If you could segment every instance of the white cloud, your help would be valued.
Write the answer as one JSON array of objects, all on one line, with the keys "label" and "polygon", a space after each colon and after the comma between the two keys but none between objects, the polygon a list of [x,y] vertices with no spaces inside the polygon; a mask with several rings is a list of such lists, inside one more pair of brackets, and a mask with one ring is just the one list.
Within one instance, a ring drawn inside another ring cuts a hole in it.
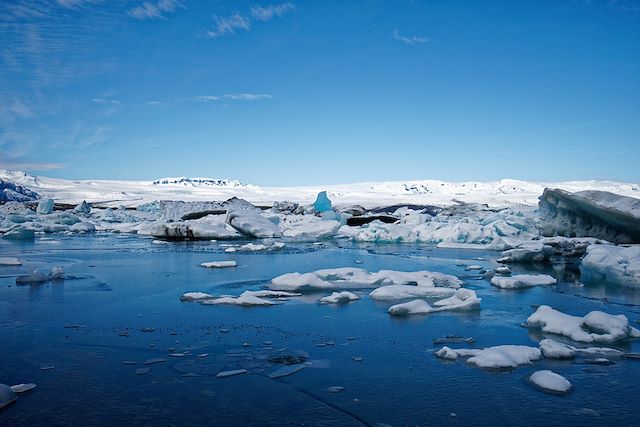
[{"label": "white cloud", "polygon": [[142,20],[151,19],[157,19],[164,18],[164,14],[173,12],[179,8],[184,8],[184,6],[179,0],[159,0],[155,1],[146,1],[139,5],[127,11],[128,15],[136,19]]},{"label": "white cloud", "polygon": [[61,169],[67,166],[61,163],[51,163],[29,162],[4,162],[0,161],[0,169],[14,170],[29,171],[44,171]]},{"label": "white cloud", "polygon": [[91,101],[94,103],[104,105],[121,105],[122,101],[115,99],[94,98],[93,98]]},{"label": "white cloud", "polygon": [[393,34],[393,38],[398,41],[402,42],[406,44],[411,44],[409,45],[428,43],[429,39],[425,37],[416,36],[416,35],[411,36],[407,36],[401,35],[399,31],[395,30]]},{"label": "white cloud", "polygon": [[296,8],[292,3],[288,2],[265,7],[258,5],[252,6],[248,14],[235,13],[227,17],[214,16],[215,23],[214,28],[205,32],[205,36],[209,38],[218,38],[224,36],[228,36],[235,35],[237,30],[242,30],[247,31],[251,30],[252,24],[257,21],[267,22],[276,17],[281,17]]},{"label": "white cloud", "polygon": [[276,17],[280,17],[296,8],[292,3],[287,2],[281,4],[264,7],[257,5],[252,6],[250,12],[253,19],[261,21],[268,21]]}]

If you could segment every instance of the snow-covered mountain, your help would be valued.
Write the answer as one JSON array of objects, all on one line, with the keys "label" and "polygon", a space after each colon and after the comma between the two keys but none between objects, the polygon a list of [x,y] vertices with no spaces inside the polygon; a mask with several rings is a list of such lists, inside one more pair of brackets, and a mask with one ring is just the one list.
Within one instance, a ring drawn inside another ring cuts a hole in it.
[{"label": "snow-covered mountain", "polygon": [[235,180],[181,177],[175,178],[165,178],[149,181],[89,180],[70,180],[29,175],[22,172],[0,170],[0,178],[35,191],[44,197],[51,197],[60,202],[77,203],[84,200],[112,205],[134,206],[154,200],[173,200],[198,201],[225,200],[234,196],[245,199],[255,204],[269,205],[274,201],[288,200],[303,203],[312,203],[318,192],[327,190],[329,196],[336,205],[360,204],[366,207],[397,204],[423,204],[450,205],[458,202],[483,203],[493,206],[522,205],[536,205],[545,187],[559,188],[572,192],[586,190],[600,190],[640,198],[640,184],[599,181],[537,182],[506,179],[488,182],[464,182],[458,183],[433,180],[420,180],[389,182],[369,182],[349,184],[319,186],[265,187],[243,184]]},{"label": "snow-covered mountain", "polygon": [[38,194],[35,192],[24,186],[11,181],[11,180],[0,178],[0,201],[16,201],[21,202],[35,200],[38,198]]}]

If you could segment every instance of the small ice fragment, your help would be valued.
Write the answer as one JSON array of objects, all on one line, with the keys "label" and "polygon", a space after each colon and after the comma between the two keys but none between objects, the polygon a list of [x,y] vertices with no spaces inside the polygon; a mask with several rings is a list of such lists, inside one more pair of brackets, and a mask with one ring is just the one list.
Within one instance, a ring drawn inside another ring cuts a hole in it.
[{"label": "small ice fragment", "polygon": [[134,365],[138,364],[138,362],[134,361],[127,360],[120,362],[124,365]]},{"label": "small ice fragment", "polygon": [[363,357],[353,357],[353,359],[352,357],[353,361],[357,362],[361,362],[363,361]]},{"label": "small ice fragment", "polygon": [[196,357],[200,358],[204,358],[209,356],[209,353],[200,353],[202,354],[197,354]]},{"label": "small ice fragment", "polygon": [[361,299],[357,295],[351,292],[347,291],[341,292],[333,292],[331,295],[323,297],[319,301],[323,304],[344,304]]},{"label": "small ice fragment", "polygon": [[28,383],[26,384],[20,384],[11,386],[11,389],[16,393],[21,393],[29,391],[35,388],[36,388],[36,384],[32,383]]},{"label": "small ice fragment", "polygon": [[331,386],[326,389],[327,392],[334,393],[339,393],[343,391],[344,389],[344,387],[340,386]]},{"label": "small ice fragment", "polygon": [[167,360],[163,358],[151,358],[153,359],[149,359],[141,363],[144,365],[148,365],[162,363],[166,362]]},{"label": "small ice fragment", "polygon": [[42,370],[46,371],[55,369],[55,367],[50,365],[46,366],[42,366],[41,365],[40,370]]},{"label": "small ice fragment", "polygon": [[188,355],[187,353],[171,353],[167,356],[178,358],[180,357],[184,357]]},{"label": "small ice fragment", "polygon": [[563,394],[569,392],[572,387],[571,383],[563,376],[549,370],[540,370],[535,372],[529,377],[529,381],[544,391]]},{"label": "small ice fragment", "polygon": [[232,370],[219,372],[216,376],[218,378],[223,378],[237,375],[247,373],[247,369],[238,369],[236,370]]},{"label": "small ice fragment", "polygon": [[135,375],[145,375],[152,369],[148,367],[143,367],[141,368],[137,368],[135,371]]},{"label": "small ice fragment", "polygon": [[478,271],[483,269],[483,267],[479,265],[470,265],[465,268],[466,271]]},{"label": "small ice fragment", "polygon": [[140,329],[141,332],[146,333],[150,333],[155,332],[156,329],[154,328],[148,327],[144,327]]},{"label": "small ice fragment", "polygon": [[272,379],[274,379],[294,374],[300,371],[305,368],[305,364],[297,364],[295,365],[290,365],[282,367],[273,372],[268,375]]},{"label": "small ice fragment", "polygon": [[214,262],[209,262],[201,263],[200,266],[206,268],[221,268],[236,267],[237,265],[236,261],[212,261]]}]

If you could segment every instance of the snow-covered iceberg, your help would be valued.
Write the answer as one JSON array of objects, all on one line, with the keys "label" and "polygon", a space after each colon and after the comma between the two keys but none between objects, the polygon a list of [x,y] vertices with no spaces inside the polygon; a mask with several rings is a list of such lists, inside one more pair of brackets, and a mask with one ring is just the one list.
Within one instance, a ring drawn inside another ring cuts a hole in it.
[{"label": "snow-covered iceberg", "polygon": [[634,246],[628,247],[605,245],[592,245],[587,249],[587,253],[580,264],[581,280],[584,282],[597,282],[604,281],[625,286],[636,287],[640,287],[640,246]]},{"label": "snow-covered iceberg", "polygon": [[475,365],[481,368],[502,369],[507,368],[515,368],[521,365],[529,364],[541,358],[541,352],[538,348],[519,345],[502,345],[481,349],[452,349],[446,346],[442,348],[435,353],[437,357],[449,360],[455,360],[459,357],[468,357],[467,362]]},{"label": "snow-covered iceberg", "polygon": [[503,289],[517,289],[528,288],[538,286],[547,286],[556,284],[557,280],[551,276],[542,274],[537,275],[525,274],[520,275],[506,276],[495,276],[490,280],[491,285]]},{"label": "snow-covered iceberg", "polygon": [[414,300],[404,303],[391,306],[388,311],[391,315],[397,316],[418,315],[422,315],[445,311],[470,311],[479,310],[481,301],[473,290],[465,289],[462,288],[455,291],[454,295],[434,302],[433,306],[421,299]]}]

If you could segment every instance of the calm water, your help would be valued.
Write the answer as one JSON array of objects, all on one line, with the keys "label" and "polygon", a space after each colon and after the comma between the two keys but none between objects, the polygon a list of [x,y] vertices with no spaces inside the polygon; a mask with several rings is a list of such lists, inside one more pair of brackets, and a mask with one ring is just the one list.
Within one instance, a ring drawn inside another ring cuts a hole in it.
[{"label": "calm water", "polygon": [[[474,337],[477,347],[505,344],[536,345],[540,337],[520,326],[538,304],[548,304],[562,311],[581,315],[595,309],[627,315],[634,323],[640,318],[640,293],[602,285],[582,288],[563,283],[557,288],[537,288],[521,291],[499,291],[463,269],[466,264],[494,267],[497,253],[463,250],[449,250],[411,245],[290,244],[281,252],[254,254],[225,254],[219,244],[199,243],[150,244],[150,240],[132,236],[99,235],[91,237],[64,237],[21,244],[0,240],[0,256],[17,256],[25,262],[22,267],[0,267],[0,382],[10,384],[37,382],[37,389],[21,395],[16,403],[0,413],[0,425],[183,425],[200,423],[226,425],[516,425],[635,425],[640,414],[636,401],[640,387],[640,361],[623,359],[609,366],[543,360],[511,371],[490,372],[459,362],[445,362],[433,357],[433,340],[448,334]],[[441,313],[404,319],[393,318],[386,313],[388,306],[365,298],[345,306],[317,305],[317,294],[272,307],[203,306],[178,300],[187,291],[237,294],[246,289],[258,289],[279,274],[345,266],[378,269],[442,271],[460,276],[482,299],[482,310],[474,314]],[[531,387],[524,379],[537,369],[551,369],[567,377],[575,387],[569,396],[548,395]],[[30,286],[15,286],[15,277],[36,267],[45,271],[62,264],[69,279],[62,282]],[[273,357],[294,355],[307,352],[311,364],[299,373],[274,380],[267,375],[279,367]],[[238,268],[214,270],[197,267],[203,261],[236,259]],[[151,365],[147,375],[134,375],[142,360],[164,358],[168,362]],[[250,373],[222,379],[214,377],[219,371],[246,368]],[[617,347],[625,351],[640,352],[640,341]],[[168,357],[169,353],[189,350],[192,354],[180,358]],[[344,386],[341,393],[329,393],[327,387]]]}]

